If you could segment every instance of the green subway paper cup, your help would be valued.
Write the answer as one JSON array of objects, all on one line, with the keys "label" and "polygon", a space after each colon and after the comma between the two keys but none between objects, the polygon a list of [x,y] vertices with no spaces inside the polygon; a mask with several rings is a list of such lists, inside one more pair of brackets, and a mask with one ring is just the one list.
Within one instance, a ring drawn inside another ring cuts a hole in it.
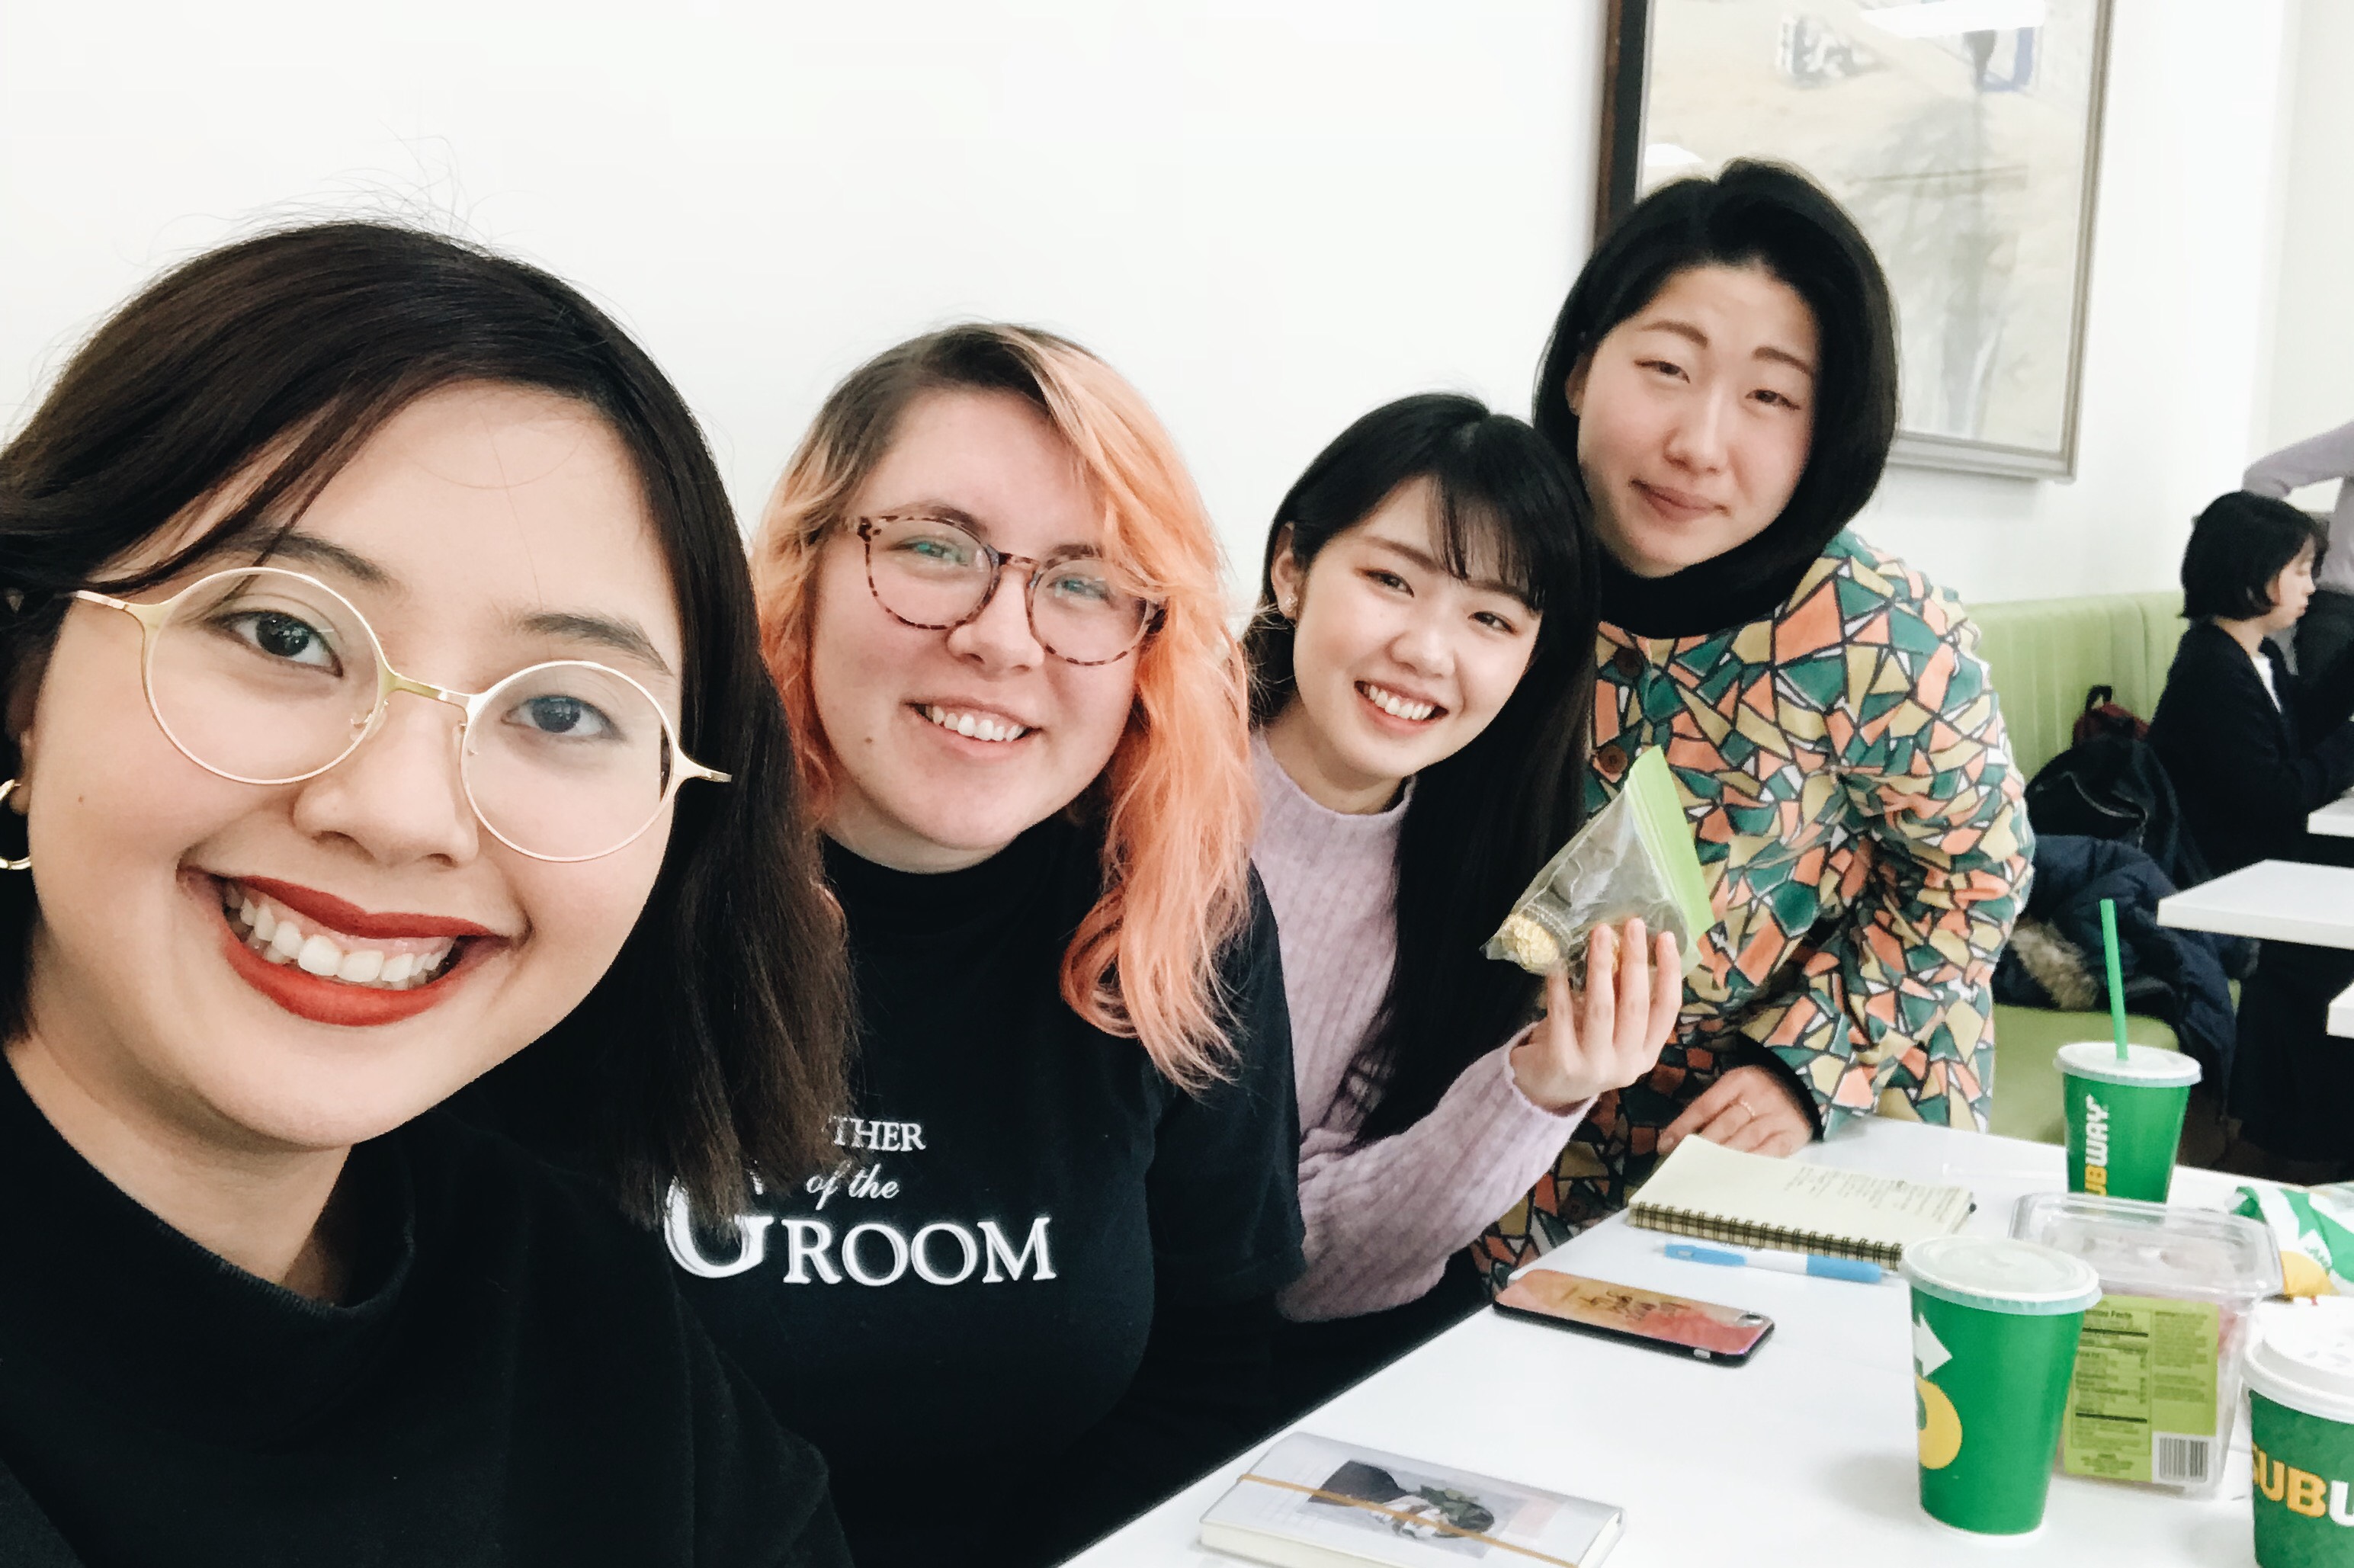
[{"label": "green subway paper cup", "polygon": [[2354,1563],[2354,1301],[2327,1299],[2265,1308],[2245,1363],[2250,1392],[2254,1554],[2260,1568],[2334,1568]]},{"label": "green subway paper cup", "polygon": [[2058,1049],[2067,1128],[2069,1188],[2070,1192],[2161,1202],[2168,1199],[2190,1091],[2201,1076],[2198,1062],[2180,1053],[2136,1044],[2121,1060],[2111,1042],[2080,1042]]},{"label": "green subway paper cup", "polygon": [[2084,1315],[2101,1296],[2099,1275],[2086,1261],[2040,1245],[1995,1236],[1950,1234],[1913,1244],[1904,1250],[1901,1270],[1911,1285],[1921,1502],[1926,1513],[1947,1525],[1983,1534],[2017,1535],[2036,1530],[2042,1518]]}]

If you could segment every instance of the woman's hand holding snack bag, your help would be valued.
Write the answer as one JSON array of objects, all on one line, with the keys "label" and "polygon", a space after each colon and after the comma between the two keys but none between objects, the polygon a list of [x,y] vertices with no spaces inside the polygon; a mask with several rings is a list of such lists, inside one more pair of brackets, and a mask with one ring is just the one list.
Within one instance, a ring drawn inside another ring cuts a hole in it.
[{"label": "woman's hand holding snack bag", "polygon": [[1545,977],[1545,1013],[1510,1054],[1515,1084],[1532,1103],[1552,1111],[1564,1111],[1607,1089],[1622,1087],[1649,1072],[1672,1033],[1681,1001],[1681,966],[1675,936],[1665,931],[1650,938],[1641,917],[1631,917],[1617,926],[1598,925],[1590,932],[1584,989],[1573,987],[1566,968],[1555,968]]}]

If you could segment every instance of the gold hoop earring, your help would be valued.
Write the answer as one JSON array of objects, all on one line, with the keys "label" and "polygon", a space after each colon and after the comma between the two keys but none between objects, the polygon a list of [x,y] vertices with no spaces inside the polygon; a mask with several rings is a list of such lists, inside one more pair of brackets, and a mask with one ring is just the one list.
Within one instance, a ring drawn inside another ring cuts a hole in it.
[{"label": "gold hoop earring", "polygon": [[[16,859],[0,856],[0,871],[22,872],[31,869],[32,858],[28,852],[24,857]],[[0,803],[4,803],[15,793],[21,784],[21,779],[12,778],[0,782]]]}]

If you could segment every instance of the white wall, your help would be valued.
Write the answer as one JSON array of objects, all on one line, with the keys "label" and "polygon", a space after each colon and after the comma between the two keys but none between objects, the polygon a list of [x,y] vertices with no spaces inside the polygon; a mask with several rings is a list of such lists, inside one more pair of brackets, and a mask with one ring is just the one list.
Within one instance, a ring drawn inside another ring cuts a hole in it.
[{"label": "white wall", "polygon": [[705,418],[740,508],[755,511],[826,387],[874,351],[951,317],[1003,317],[1055,326],[1096,348],[1143,388],[1187,451],[1238,567],[1254,574],[1271,508],[1308,458],[1354,416],[1387,397],[1436,386],[1466,389],[1522,413],[1542,339],[1588,238],[1599,72],[1599,0],[868,0],[822,4],[522,4],[515,0],[419,0],[366,8],[253,0],[77,2],[0,10],[0,426],[12,426],[60,358],[120,298],[168,262],[276,218],[352,207],[423,216],[539,260],[584,285],[641,334]]},{"label": "white wall", "polygon": [[[2276,97],[2285,90],[2286,0],[2115,0],[2082,399],[2076,479],[2061,484],[1893,468],[1861,524],[1868,535],[1969,599],[1988,600],[2173,587],[2191,516],[2217,493],[2236,486],[2258,434],[2262,384],[2269,370],[2274,179],[2284,153]],[[2314,0],[2307,9],[2344,5],[2345,0]]]},{"label": "white wall", "polygon": [[[2290,143],[2283,172],[2279,264],[2267,407],[2256,450],[2264,451],[2354,419],[2354,6],[2344,0],[2303,0],[2294,35],[2293,94],[2286,130]],[[2317,503],[2327,505],[2334,485],[2311,493]]]},{"label": "white wall", "polygon": [[[541,260],[585,285],[642,334],[705,418],[740,506],[755,508],[823,389],[870,352],[942,320],[974,314],[1043,322],[1096,346],[1144,388],[1185,447],[1240,568],[1255,564],[1269,509],[1305,460],[1353,414],[1405,390],[1454,386],[1521,413],[1543,334],[1588,240],[1598,96],[1599,0],[864,0],[858,5],[675,0],[666,6],[441,0],[360,8],[267,0],[9,5],[0,38],[0,423],[11,423],[62,355],[118,299],[163,265],[276,217],[355,207],[423,215]],[[1969,598],[2000,599],[2168,585],[2191,513],[2237,479],[2288,360],[2271,352],[2275,187],[2283,186],[2287,0],[2116,0],[2077,480],[2063,485],[1893,469],[1865,528]],[[2344,29],[2344,0],[2309,0]]]}]

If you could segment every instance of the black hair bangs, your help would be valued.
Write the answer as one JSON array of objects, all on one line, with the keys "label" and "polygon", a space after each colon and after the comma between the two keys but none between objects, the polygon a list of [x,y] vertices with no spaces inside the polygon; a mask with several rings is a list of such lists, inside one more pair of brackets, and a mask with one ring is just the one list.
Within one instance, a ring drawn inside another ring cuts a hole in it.
[{"label": "black hair bangs", "polygon": [[1426,476],[1432,482],[1434,553],[1450,575],[1468,582],[1500,585],[1539,615],[1581,578],[1579,542],[1583,530],[1579,493],[1552,464],[1532,465],[1520,421],[1494,417],[1463,428],[1442,449]]},{"label": "black hair bangs", "polygon": [[1293,688],[1290,627],[1276,610],[1272,574],[1280,550],[1305,569],[1332,539],[1368,520],[1406,484],[1426,480],[1432,487],[1435,557],[1446,571],[1469,582],[1496,581],[1540,615],[1539,648],[1564,633],[1552,612],[1565,605],[1585,614],[1594,603],[1596,573],[1584,493],[1570,465],[1528,424],[1460,394],[1424,394],[1399,399],[1362,416],[1316,456],[1279,504],[1267,546],[1258,605],[1244,643],[1253,683],[1253,722],[1264,723],[1283,706]]}]

